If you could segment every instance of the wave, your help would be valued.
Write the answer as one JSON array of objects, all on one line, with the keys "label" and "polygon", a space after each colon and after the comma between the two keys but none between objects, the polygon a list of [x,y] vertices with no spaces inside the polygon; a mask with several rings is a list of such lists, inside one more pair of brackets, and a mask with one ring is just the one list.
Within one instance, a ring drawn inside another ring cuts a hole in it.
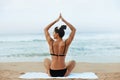
[{"label": "wave", "polygon": [[82,39],[80,40],[84,39],[83,40],[89,39],[89,40],[94,39],[98,40],[96,39],[113,39],[111,40],[116,39],[120,39],[120,34],[113,34],[111,33],[112,34],[108,33],[104,34],[106,33],[102,34],[103,33],[99,34],[95,34],[97,33],[92,34],[92,33],[83,34],[79,33],[80,34],[76,34],[78,35],[74,37],[77,39]]},{"label": "wave", "polygon": [[45,39],[44,35],[7,35],[3,36],[0,36],[0,42],[5,42],[7,41],[11,42],[9,41],[13,42],[18,41],[16,42],[23,41],[21,42],[28,41],[45,41]]},{"label": "wave", "polygon": [[7,40],[0,40],[0,43],[7,42],[35,42],[46,41],[45,39],[33,39],[29,40],[25,39],[17,40],[12,39],[14,40],[9,39]]},{"label": "wave", "polygon": [[19,54],[15,54],[5,55],[0,55],[0,57],[38,57],[39,56],[40,57],[45,56],[49,56],[49,53],[41,53],[43,54],[39,53],[32,53],[28,54],[27,52],[27,54],[23,53]]},{"label": "wave", "polygon": [[32,40],[21,40],[18,42],[39,42],[43,41],[43,42],[47,40],[44,40],[40,39],[42,40],[38,39],[34,39]]},{"label": "wave", "polygon": [[44,41],[45,39],[44,35],[0,35],[0,42],[11,41]]}]

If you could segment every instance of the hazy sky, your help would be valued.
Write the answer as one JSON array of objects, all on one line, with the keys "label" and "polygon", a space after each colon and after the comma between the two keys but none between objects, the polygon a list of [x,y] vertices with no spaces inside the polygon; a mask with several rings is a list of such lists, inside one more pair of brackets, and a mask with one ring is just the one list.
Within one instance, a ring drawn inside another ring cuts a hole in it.
[{"label": "hazy sky", "polygon": [[[70,22],[79,30],[76,31],[87,32],[119,32],[120,30],[120,0],[0,0],[0,33],[37,33],[42,32],[44,27],[52,21],[57,18],[60,12],[61,12],[64,18]],[[58,26],[60,24],[59,22]]]}]

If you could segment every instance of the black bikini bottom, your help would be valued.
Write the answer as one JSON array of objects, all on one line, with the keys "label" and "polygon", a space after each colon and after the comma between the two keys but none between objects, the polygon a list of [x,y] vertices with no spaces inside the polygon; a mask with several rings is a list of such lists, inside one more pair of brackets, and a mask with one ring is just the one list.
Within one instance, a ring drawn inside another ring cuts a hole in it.
[{"label": "black bikini bottom", "polygon": [[63,77],[65,74],[67,70],[66,67],[65,69],[55,70],[50,69],[50,75],[53,77]]}]

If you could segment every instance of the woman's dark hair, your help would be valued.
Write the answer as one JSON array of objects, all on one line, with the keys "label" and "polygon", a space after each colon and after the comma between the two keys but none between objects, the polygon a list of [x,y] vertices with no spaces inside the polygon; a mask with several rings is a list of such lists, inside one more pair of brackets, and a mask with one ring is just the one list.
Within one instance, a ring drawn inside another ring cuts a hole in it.
[{"label": "woman's dark hair", "polygon": [[66,29],[66,25],[61,25],[61,26],[58,30],[58,27],[55,27],[54,31],[57,33],[58,33],[61,38],[63,37],[65,33],[64,30]]}]

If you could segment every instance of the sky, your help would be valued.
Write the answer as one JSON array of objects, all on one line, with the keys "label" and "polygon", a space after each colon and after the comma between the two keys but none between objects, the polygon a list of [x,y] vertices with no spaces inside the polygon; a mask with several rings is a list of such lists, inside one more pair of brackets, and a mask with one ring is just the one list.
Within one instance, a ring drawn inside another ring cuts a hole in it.
[{"label": "sky", "polygon": [[[0,0],[0,34],[6,33],[39,33],[43,32],[43,28],[49,24],[51,22],[58,18],[59,14],[61,13],[64,18],[73,25],[74,25],[78,32],[119,32],[120,30],[120,0]],[[61,24],[65,24],[61,21],[56,24],[54,25],[56,26],[60,26]]]}]

